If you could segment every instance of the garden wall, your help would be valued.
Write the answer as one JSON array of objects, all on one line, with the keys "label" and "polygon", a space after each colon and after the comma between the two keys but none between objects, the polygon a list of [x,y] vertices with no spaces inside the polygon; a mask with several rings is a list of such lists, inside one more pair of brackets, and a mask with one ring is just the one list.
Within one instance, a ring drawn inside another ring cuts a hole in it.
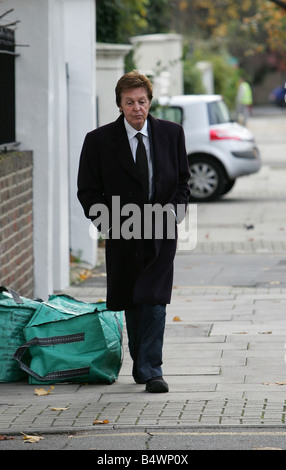
[{"label": "garden wall", "polygon": [[21,295],[28,297],[33,297],[34,283],[33,240],[33,161],[32,152],[10,152],[0,154],[0,285],[13,288]]}]

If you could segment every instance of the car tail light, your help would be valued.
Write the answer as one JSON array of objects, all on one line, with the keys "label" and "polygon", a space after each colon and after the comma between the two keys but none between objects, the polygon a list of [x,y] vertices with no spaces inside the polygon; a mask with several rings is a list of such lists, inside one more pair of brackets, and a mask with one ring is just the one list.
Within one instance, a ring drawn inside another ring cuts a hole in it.
[{"label": "car tail light", "polygon": [[236,134],[231,132],[231,131],[224,129],[218,129],[212,128],[214,129],[210,129],[210,140],[241,140],[241,138]]}]

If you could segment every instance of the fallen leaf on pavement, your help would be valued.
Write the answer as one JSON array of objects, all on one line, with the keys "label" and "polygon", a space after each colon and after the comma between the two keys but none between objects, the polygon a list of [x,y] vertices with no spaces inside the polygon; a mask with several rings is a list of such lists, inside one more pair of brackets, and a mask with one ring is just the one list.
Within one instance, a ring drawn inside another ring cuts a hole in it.
[{"label": "fallen leaf on pavement", "polygon": [[0,441],[3,440],[12,440],[15,438],[11,436],[0,435]]},{"label": "fallen leaf on pavement", "polygon": [[174,318],[173,316],[173,321],[182,321],[179,316],[175,316]]},{"label": "fallen leaf on pavement", "polygon": [[54,411],[64,411],[70,409],[67,407],[52,407],[51,410]]},{"label": "fallen leaf on pavement", "polygon": [[109,423],[109,420],[105,419],[107,420],[101,420],[95,419],[93,423],[92,423],[93,425],[100,424],[105,424]]},{"label": "fallen leaf on pavement", "polygon": [[49,395],[51,391],[56,387],[52,386],[51,387],[49,390],[45,390],[44,388],[35,388],[35,394],[39,396],[48,395]]},{"label": "fallen leaf on pavement", "polygon": [[280,382],[278,381],[274,383],[264,382],[261,384],[265,385],[279,385],[281,386],[286,385],[286,382]]},{"label": "fallen leaf on pavement", "polygon": [[36,443],[40,441],[40,440],[45,438],[38,436],[29,435],[22,433],[24,434],[23,439],[26,442],[32,443]]},{"label": "fallen leaf on pavement", "polygon": [[92,277],[92,271],[88,270],[84,270],[83,272],[79,274],[80,279],[83,281],[91,277]]}]

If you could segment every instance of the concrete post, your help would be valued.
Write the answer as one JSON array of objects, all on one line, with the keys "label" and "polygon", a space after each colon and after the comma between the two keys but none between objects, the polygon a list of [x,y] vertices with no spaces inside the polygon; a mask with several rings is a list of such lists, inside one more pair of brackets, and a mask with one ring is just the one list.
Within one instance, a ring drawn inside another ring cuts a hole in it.
[{"label": "concrete post", "polygon": [[97,83],[96,81],[97,106],[98,126],[102,125],[115,120],[119,115],[119,111],[115,101],[115,87],[118,80],[124,73],[124,58],[133,47],[129,45],[97,43],[96,48],[97,59],[96,62],[96,69]]},{"label": "concrete post", "polygon": [[182,36],[177,34],[152,34],[133,37],[130,40],[134,48],[134,58],[137,68],[143,73],[148,74],[153,76],[154,90],[154,98],[164,95],[179,95],[183,94],[183,85],[182,46]]}]

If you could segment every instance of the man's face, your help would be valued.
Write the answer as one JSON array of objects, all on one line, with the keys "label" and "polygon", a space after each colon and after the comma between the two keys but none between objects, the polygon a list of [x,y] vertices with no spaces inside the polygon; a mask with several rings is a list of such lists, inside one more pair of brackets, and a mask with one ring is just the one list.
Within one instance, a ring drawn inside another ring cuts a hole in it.
[{"label": "man's face", "polygon": [[137,130],[141,130],[147,118],[149,111],[151,103],[148,98],[146,89],[142,87],[136,88],[131,88],[124,91],[121,95],[121,104],[120,108],[122,111],[127,121],[131,126]]}]

